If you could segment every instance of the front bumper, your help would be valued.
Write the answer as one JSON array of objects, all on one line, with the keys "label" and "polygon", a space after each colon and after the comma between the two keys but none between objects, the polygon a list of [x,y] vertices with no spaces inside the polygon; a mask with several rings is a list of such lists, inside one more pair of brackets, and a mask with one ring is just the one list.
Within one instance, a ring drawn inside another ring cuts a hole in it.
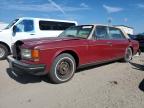
[{"label": "front bumper", "polygon": [[46,74],[45,69],[45,65],[43,64],[29,64],[23,63],[15,59],[11,56],[9,56],[8,55],[7,60],[9,63],[10,68],[15,72],[18,73],[25,73],[35,75],[45,75]]}]

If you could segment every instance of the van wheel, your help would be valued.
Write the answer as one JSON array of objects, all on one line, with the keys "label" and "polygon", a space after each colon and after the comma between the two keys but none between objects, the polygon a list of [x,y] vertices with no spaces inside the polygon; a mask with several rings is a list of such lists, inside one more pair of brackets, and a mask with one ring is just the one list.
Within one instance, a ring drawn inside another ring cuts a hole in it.
[{"label": "van wheel", "polygon": [[130,59],[131,61],[133,56],[132,49],[129,47],[128,47],[125,52],[124,61],[125,62],[130,62]]},{"label": "van wheel", "polygon": [[7,57],[9,53],[7,47],[1,44],[0,45],[0,60],[3,60],[7,58],[5,57]]},{"label": "van wheel", "polygon": [[60,83],[66,82],[70,80],[73,76],[75,72],[76,68],[76,66],[75,59],[70,54],[64,53],[56,57],[53,63],[50,71],[49,76],[52,82],[57,84]]}]

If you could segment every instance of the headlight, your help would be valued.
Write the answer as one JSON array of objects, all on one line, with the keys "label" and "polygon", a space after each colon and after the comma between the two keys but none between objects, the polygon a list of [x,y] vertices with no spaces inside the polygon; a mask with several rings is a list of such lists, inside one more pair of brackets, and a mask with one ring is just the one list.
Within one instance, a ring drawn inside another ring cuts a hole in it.
[{"label": "headlight", "polygon": [[31,59],[35,61],[39,61],[39,50],[35,49],[32,50],[28,49],[21,49],[21,57],[24,59]]},{"label": "headlight", "polygon": [[31,59],[32,58],[31,54],[31,50],[29,49],[21,49],[21,56],[22,58]]}]

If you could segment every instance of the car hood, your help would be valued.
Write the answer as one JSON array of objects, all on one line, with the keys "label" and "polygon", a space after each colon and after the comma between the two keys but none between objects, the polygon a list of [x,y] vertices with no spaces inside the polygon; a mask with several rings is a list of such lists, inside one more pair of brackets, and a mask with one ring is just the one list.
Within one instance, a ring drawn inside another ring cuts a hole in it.
[{"label": "car hood", "polygon": [[4,30],[0,30],[0,36],[2,39],[5,38],[11,38],[8,36],[12,35],[12,31],[9,29],[2,29]]},{"label": "car hood", "polygon": [[0,29],[0,33],[7,33],[9,30],[10,29]]},{"label": "car hood", "polygon": [[53,37],[47,37],[49,38],[44,38],[30,39],[22,40],[22,42],[26,45],[30,46],[34,46],[44,44],[53,43],[63,41],[75,40],[79,40],[79,38],[67,38]]}]

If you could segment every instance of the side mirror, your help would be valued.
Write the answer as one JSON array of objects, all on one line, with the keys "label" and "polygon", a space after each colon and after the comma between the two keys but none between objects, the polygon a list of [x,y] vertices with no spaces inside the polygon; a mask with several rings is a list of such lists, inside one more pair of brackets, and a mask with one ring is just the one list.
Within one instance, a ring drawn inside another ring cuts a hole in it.
[{"label": "side mirror", "polygon": [[17,28],[14,24],[12,31],[12,35],[15,36],[16,34]]},{"label": "side mirror", "polygon": [[13,29],[13,33],[16,33],[16,28],[17,28],[14,24]]}]

